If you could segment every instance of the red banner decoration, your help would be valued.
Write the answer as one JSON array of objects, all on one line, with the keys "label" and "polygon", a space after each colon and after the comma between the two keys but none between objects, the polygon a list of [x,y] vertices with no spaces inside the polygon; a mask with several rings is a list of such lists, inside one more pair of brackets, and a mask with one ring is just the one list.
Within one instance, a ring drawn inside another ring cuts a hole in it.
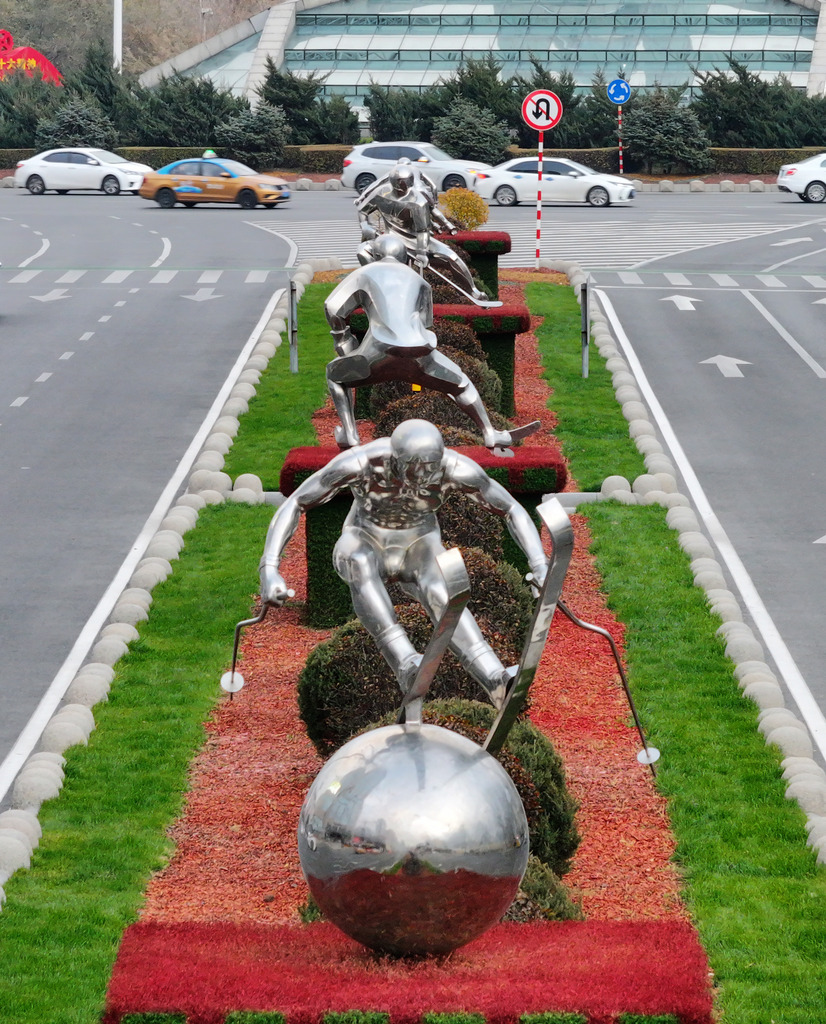
[{"label": "red banner decoration", "polygon": [[12,34],[6,30],[0,30],[0,79],[10,72],[22,71],[31,77],[37,69],[42,76],[43,80],[55,85],[62,85],[62,76],[56,67],[43,55],[31,47],[25,46],[14,47]]}]

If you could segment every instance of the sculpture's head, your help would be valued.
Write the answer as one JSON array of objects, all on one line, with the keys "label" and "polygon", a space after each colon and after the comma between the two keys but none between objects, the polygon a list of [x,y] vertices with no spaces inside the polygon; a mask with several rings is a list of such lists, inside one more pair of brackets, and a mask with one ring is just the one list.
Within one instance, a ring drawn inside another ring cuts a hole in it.
[{"label": "sculpture's head", "polygon": [[441,433],[435,425],[426,420],[415,419],[402,422],[390,436],[391,464],[394,474],[400,479],[419,482],[431,482],[441,473],[444,454],[444,443]]},{"label": "sculpture's head", "polygon": [[396,236],[389,234],[383,234],[371,240],[369,244],[374,260],[393,259],[406,264],[408,261],[408,254],[404,242]]},{"label": "sculpture's head", "polygon": [[415,179],[415,175],[411,165],[397,164],[389,174],[389,180],[392,188],[395,193],[402,195],[408,191],[413,186]]}]

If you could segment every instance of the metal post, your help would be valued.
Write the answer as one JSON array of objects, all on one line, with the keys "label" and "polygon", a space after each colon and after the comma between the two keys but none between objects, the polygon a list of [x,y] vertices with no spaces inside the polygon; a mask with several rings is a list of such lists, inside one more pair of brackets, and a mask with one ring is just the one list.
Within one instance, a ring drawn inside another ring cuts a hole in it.
[{"label": "metal post", "polygon": [[536,269],[540,268],[540,247],[541,225],[541,204],[543,161],[544,131],[540,130],[538,134],[538,183],[536,225]]},{"label": "metal post", "polygon": [[298,373],[298,359],[297,336],[298,329],[297,320],[297,291],[295,283],[291,278],[289,288],[289,321],[288,325],[290,356],[290,369],[292,373]]},{"label": "metal post", "polygon": [[122,72],[122,0],[114,0],[113,13],[113,68],[119,72]]},{"label": "metal post", "polygon": [[589,308],[590,292],[590,275],[587,275],[581,286],[580,296],[581,312],[581,334],[582,356],[582,377],[587,378],[589,374],[589,350],[590,328],[590,312]]}]

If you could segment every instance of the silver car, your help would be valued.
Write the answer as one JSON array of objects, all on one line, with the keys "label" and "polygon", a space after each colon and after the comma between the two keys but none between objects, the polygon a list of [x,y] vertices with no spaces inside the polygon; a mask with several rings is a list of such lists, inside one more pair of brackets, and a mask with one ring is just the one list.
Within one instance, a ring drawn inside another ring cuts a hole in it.
[{"label": "silver car", "polygon": [[17,163],[14,177],[16,187],[25,188],[34,195],[40,195],[51,189],[61,194],[74,190],[98,190],[108,195],[117,195],[123,191],[136,193],[142,184],[144,175],[153,170],[149,165],[129,161],[114,153],[100,148],[67,147],[47,150],[29,159]]},{"label": "silver car", "polygon": [[389,172],[400,159],[406,158],[421,168],[441,191],[454,187],[472,188],[474,171],[492,166],[476,161],[454,159],[433,144],[418,142],[376,142],[357,145],[344,160],[341,180],[344,187],[352,188],[360,193],[376,180]]},{"label": "silver car", "polygon": [[[628,203],[634,198],[635,192],[632,183],[621,177],[602,173],[566,158],[543,158],[542,202],[585,203],[598,207],[608,206],[614,203]],[[512,159],[475,175],[475,190],[486,200],[493,200],[500,206],[514,206],[521,202],[536,202],[539,186],[537,157]]]}]

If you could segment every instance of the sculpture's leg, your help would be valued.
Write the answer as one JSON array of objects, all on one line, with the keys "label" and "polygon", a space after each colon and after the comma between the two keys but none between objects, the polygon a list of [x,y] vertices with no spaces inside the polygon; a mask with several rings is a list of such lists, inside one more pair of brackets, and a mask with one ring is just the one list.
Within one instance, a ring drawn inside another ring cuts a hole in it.
[{"label": "sculpture's leg", "polygon": [[379,559],[372,547],[357,530],[345,528],[334,549],[333,562],[337,573],[350,587],[352,602],[356,616],[374,639],[381,653],[393,672],[403,693],[406,693],[416,673],[422,657],[415,649],[397,618],[381,574]]}]

